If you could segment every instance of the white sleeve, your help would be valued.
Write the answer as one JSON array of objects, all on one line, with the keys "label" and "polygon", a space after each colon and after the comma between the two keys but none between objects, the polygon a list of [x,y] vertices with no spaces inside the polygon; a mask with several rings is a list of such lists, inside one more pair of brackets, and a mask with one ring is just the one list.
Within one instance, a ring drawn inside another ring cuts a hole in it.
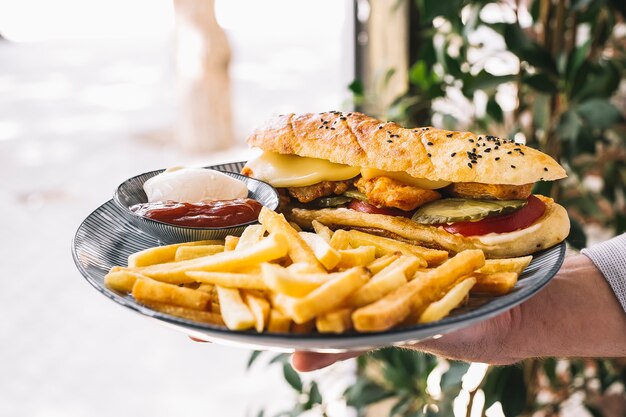
[{"label": "white sleeve", "polygon": [[626,234],[622,234],[607,241],[582,250],[582,254],[590,258],[595,265],[602,273],[611,287],[624,310],[626,313]]}]

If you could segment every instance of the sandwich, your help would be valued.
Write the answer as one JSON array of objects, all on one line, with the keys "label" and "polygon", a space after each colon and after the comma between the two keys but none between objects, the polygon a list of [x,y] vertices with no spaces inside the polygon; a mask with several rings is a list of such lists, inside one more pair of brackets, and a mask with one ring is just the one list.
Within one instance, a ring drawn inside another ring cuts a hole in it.
[{"label": "sandwich", "polygon": [[331,228],[357,229],[399,240],[456,253],[468,249],[482,249],[487,257],[497,258],[527,255],[553,246],[564,240],[569,232],[569,220],[565,209],[548,197],[532,194],[533,185],[540,181],[552,181],[567,177],[564,169],[550,156],[514,141],[493,136],[437,129],[432,127],[404,128],[396,123],[381,121],[357,112],[331,112],[312,114],[291,114],[275,117],[249,135],[248,144],[264,151],[259,157],[249,161],[242,170],[243,174],[265,181],[278,188],[281,195],[281,209],[289,219],[304,228],[310,228],[314,219]]}]

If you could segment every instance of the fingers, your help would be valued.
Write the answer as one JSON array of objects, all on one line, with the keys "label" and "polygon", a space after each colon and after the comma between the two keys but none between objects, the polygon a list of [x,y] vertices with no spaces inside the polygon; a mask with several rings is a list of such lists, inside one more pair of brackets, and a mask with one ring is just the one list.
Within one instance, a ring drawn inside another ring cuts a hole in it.
[{"label": "fingers", "polygon": [[310,352],[295,352],[292,357],[292,365],[297,371],[304,372],[308,372],[326,367],[336,362],[359,356],[364,352],[348,352],[333,354]]},{"label": "fingers", "polygon": [[189,336],[190,339],[195,342],[207,343],[211,343],[211,342],[204,340],[196,338]]}]

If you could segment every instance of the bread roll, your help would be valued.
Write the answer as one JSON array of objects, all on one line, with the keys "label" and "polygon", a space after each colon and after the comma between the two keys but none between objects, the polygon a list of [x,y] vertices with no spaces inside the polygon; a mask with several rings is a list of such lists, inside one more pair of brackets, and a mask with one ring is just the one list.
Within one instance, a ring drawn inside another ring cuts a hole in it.
[{"label": "bread roll", "polygon": [[407,129],[391,122],[383,122],[360,113],[327,112],[323,113],[298,115],[292,114],[282,115],[272,119],[249,136],[248,144],[266,151],[325,159],[335,163],[393,171],[404,171],[417,178],[455,182],[474,182],[488,184],[524,185],[543,180],[554,180],[566,177],[564,169],[551,157],[539,151],[505,139],[465,132],[448,131],[429,127]]}]

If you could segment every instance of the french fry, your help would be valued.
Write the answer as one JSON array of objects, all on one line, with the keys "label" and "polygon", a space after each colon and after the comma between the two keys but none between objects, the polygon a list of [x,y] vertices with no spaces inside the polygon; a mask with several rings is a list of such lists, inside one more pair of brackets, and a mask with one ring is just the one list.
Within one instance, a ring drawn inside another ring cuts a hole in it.
[{"label": "french fry", "polygon": [[300,226],[297,223],[293,222],[289,221],[291,222],[287,222],[291,225],[292,228],[298,232],[301,232],[302,230]]},{"label": "french fry", "polygon": [[146,302],[145,305],[154,310],[178,317],[198,322],[221,326],[226,326],[219,312],[213,311],[202,311],[178,306],[155,302]]},{"label": "french fry", "polygon": [[233,330],[246,330],[253,327],[255,324],[255,319],[249,308],[242,299],[238,289],[228,288],[216,286],[219,299],[222,317],[228,329]]},{"label": "french fry", "polygon": [[179,261],[198,258],[200,257],[212,255],[224,251],[224,245],[198,245],[196,246],[182,246],[178,247],[175,254],[174,261]]},{"label": "french fry", "polygon": [[304,297],[294,299],[290,307],[293,320],[297,323],[303,323],[313,319],[319,315],[339,308],[349,295],[355,291],[369,279],[369,273],[364,267],[354,267],[343,272],[335,273],[333,278]]},{"label": "french fry", "polygon": [[227,235],[225,239],[224,246],[224,251],[231,251],[235,250],[238,244],[240,238],[236,236]]},{"label": "french fry", "polygon": [[372,274],[376,274],[389,265],[394,261],[400,257],[401,253],[399,251],[394,253],[388,254],[376,259],[367,265],[368,271],[369,269]]},{"label": "french fry", "polygon": [[247,291],[243,293],[243,299],[250,311],[253,317],[255,322],[254,326],[258,333],[263,331],[268,322],[270,310],[270,305],[268,301],[263,297],[258,295]]},{"label": "french fry", "polygon": [[407,283],[407,275],[412,275],[415,269],[420,263],[420,259],[411,255],[404,255],[398,259],[375,275],[365,284],[349,297],[349,304],[354,307],[361,307],[376,301],[395,289]]},{"label": "french fry", "polygon": [[201,241],[189,242],[154,247],[146,249],[130,255],[128,259],[128,267],[141,267],[174,261],[175,255],[178,248],[184,246],[211,245],[220,245],[224,243],[220,240],[205,240]]},{"label": "french fry", "polygon": [[329,228],[318,221],[317,220],[313,220],[312,222],[312,226],[316,234],[317,234],[321,237],[328,243],[330,243],[333,233],[333,231]]},{"label": "french fry", "polygon": [[247,227],[243,232],[236,246],[236,250],[239,250],[257,243],[263,239],[265,233],[265,229],[263,225],[259,224],[255,224]]},{"label": "french fry", "polygon": [[253,289],[264,290],[269,289],[261,276],[257,274],[236,273],[230,272],[215,272],[191,271],[186,274],[197,282],[230,288]]},{"label": "french fry", "polygon": [[157,280],[172,283],[180,283],[193,282],[193,278],[186,275],[187,272],[194,271],[212,271],[229,272],[235,270],[243,265],[256,264],[280,258],[286,255],[289,249],[287,239],[284,235],[274,233],[261,241],[244,249],[219,253],[211,256],[195,259],[171,263],[154,265],[143,268],[136,271]]},{"label": "french fry", "polygon": [[324,271],[323,267],[316,257],[313,251],[300,236],[296,230],[285,220],[284,216],[264,207],[263,207],[259,215],[259,222],[269,231],[271,235],[276,234],[281,234],[285,236],[289,242],[288,249],[288,254],[293,262],[304,262],[313,265],[319,269],[319,271]]},{"label": "french fry", "polygon": [[302,238],[313,251],[314,254],[318,261],[328,270],[332,270],[340,261],[341,257],[338,251],[331,247],[327,241],[322,237],[314,233],[306,232],[299,232],[299,234]]},{"label": "french fry", "polygon": [[291,320],[293,320],[293,305],[298,298],[293,297],[280,293],[270,292],[269,297],[272,307],[283,315],[287,317]]},{"label": "french fry", "polygon": [[330,242],[329,241],[330,246],[337,250],[342,250],[350,248],[350,242],[348,232],[340,229],[333,232]]},{"label": "french fry", "polygon": [[532,260],[532,256],[528,256],[515,258],[493,259],[486,260],[485,265],[477,270],[476,272],[483,274],[491,274],[501,272],[514,272],[518,274],[521,274],[523,270],[527,267]]},{"label": "french fry", "polygon": [[343,308],[338,310],[332,311],[318,316],[315,323],[317,330],[321,333],[344,333],[352,328],[352,322],[351,318],[352,308]]},{"label": "french fry", "polygon": [[346,232],[351,246],[356,247],[358,246],[371,245],[376,247],[376,255],[380,256],[391,253],[398,252],[417,256],[424,259],[426,262],[423,266],[440,264],[448,258],[448,254],[446,251],[431,249],[371,234],[355,230],[351,230]]},{"label": "french fry", "polygon": [[374,261],[376,250],[374,246],[362,246],[352,249],[343,249],[338,251],[340,255],[340,260],[336,267],[339,269],[345,269],[357,266],[364,266],[370,264]]},{"label": "french fry", "polygon": [[329,274],[300,274],[294,273],[288,268],[284,268],[278,265],[267,263],[261,264],[262,278],[266,287],[277,293],[284,294],[293,297],[303,297],[322,285],[330,279]]},{"label": "french fry", "polygon": [[277,310],[271,309],[270,311],[267,329],[268,332],[284,333],[289,332],[292,323],[291,319]]},{"label": "french fry", "polygon": [[426,323],[439,320],[445,317],[455,308],[462,304],[465,299],[476,282],[475,278],[471,277],[463,280],[450,289],[441,299],[432,303],[424,310],[419,319],[419,323]]},{"label": "french fry", "polygon": [[472,275],[477,281],[472,289],[472,293],[485,293],[497,295],[502,295],[507,294],[512,291],[516,284],[518,279],[518,273],[514,272],[497,272],[489,274],[474,273]]},{"label": "french fry", "polygon": [[132,290],[132,294],[135,299],[141,303],[156,302],[199,310],[205,310],[212,299],[207,293],[152,280],[140,278],[136,280]]},{"label": "french fry", "polygon": [[421,314],[426,305],[434,301],[460,277],[470,274],[484,264],[485,260],[483,252],[478,250],[463,251],[434,269],[398,288],[377,301],[353,311],[352,318],[356,330],[366,332],[387,330],[407,318],[413,309]]},{"label": "french fry", "polygon": [[117,270],[109,273],[104,277],[104,283],[106,287],[116,291],[130,293],[133,287],[136,280],[140,278],[144,278],[146,277],[138,273],[126,270]]},{"label": "french fry", "polygon": [[313,268],[310,264],[304,263],[294,263],[286,267],[286,269],[295,274],[307,274],[318,273],[318,271],[314,266]]}]

